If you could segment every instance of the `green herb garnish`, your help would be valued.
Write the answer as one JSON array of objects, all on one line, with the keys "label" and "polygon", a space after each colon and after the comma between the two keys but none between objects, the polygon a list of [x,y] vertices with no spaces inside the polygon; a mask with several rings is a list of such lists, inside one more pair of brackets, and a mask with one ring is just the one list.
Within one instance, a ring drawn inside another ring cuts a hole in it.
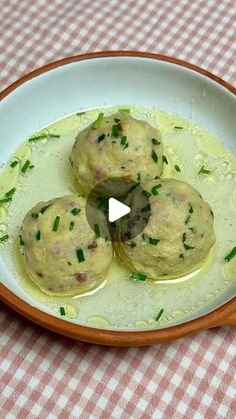
[{"label": "green herb garnish", "polygon": [[140,184],[139,182],[133,182],[132,186],[129,188],[129,192],[131,192],[135,190]]},{"label": "green herb garnish", "polygon": [[74,216],[78,215],[81,211],[81,209],[75,208],[71,210],[71,212]]},{"label": "green herb garnish", "polygon": [[137,180],[140,181],[141,181],[141,174],[139,172],[137,175]]},{"label": "green herb garnish", "polygon": [[127,137],[126,136],[122,136],[121,143],[119,144],[124,145],[125,145],[127,140]]},{"label": "green herb garnish", "polygon": [[100,232],[99,225],[98,224],[94,224],[94,229],[96,237],[99,238],[100,236]]},{"label": "green herb garnish", "polygon": [[185,250],[190,250],[195,248],[185,243],[183,243]]},{"label": "green herb garnish", "polygon": [[71,220],[69,227],[69,231],[72,231],[74,227],[75,223],[72,221]]},{"label": "green herb garnish", "polygon": [[44,213],[51,205],[50,203],[49,205],[42,207],[40,211],[38,211],[42,214],[44,214]]},{"label": "green herb garnish", "polygon": [[60,138],[60,135],[59,134],[55,134],[49,133],[47,136],[50,138]]},{"label": "green herb garnish", "polygon": [[152,194],[146,190],[142,190],[142,192],[148,199],[151,195],[152,197]]},{"label": "green herb garnish", "polygon": [[120,119],[116,118],[114,118],[114,121],[117,123],[121,121]]},{"label": "green herb garnish", "polygon": [[179,172],[181,172],[181,170],[179,166],[177,165],[174,166],[176,171]]},{"label": "green herb garnish", "polygon": [[5,196],[6,198],[13,197],[11,196],[15,193],[16,189],[15,187],[13,188],[6,193]]},{"label": "green herb garnish", "polygon": [[154,150],[152,150],[152,155],[151,153],[152,158],[156,164],[158,161],[158,157]]},{"label": "green herb garnish", "polygon": [[159,312],[155,319],[157,322],[159,320],[162,315],[164,311],[163,307]]},{"label": "green herb garnish", "polygon": [[3,242],[8,240],[9,239],[9,235],[5,235],[1,237],[0,238],[0,242]]},{"label": "green herb garnish", "polygon": [[53,230],[55,233],[58,229],[60,221],[60,216],[56,216],[53,226]]},{"label": "green herb garnish", "polygon": [[160,239],[154,239],[150,237],[149,238],[149,244],[156,245],[160,242]]},{"label": "green herb garnish", "polygon": [[184,255],[183,254],[179,254],[179,257],[180,259],[184,259]]},{"label": "green herb garnish", "polygon": [[19,235],[19,240],[20,246],[24,246],[25,244],[24,240],[23,240],[21,235]]},{"label": "green herb garnish", "polygon": [[162,143],[154,138],[151,139],[153,140],[151,140],[154,146],[155,145],[159,145]]},{"label": "green herb garnish", "polygon": [[189,213],[192,214],[193,212],[193,208],[191,204],[189,203],[188,202],[189,209]]},{"label": "green herb garnish", "polygon": [[86,112],[84,111],[80,112],[77,112],[76,115],[79,116],[86,114]]},{"label": "green herb garnish", "polygon": [[98,129],[102,122],[103,121],[104,113],[99,113],[98,117],[93,124],[93,126],[92,124],[93,129]]},{"label": "green herb garnish", "polygon": [[185,220],[185,224],[186,226],[189,222],[191,217],[190,213]]},{"label": "green herb garnish", "polygon": [[67,262],[69,266],[72,266],[72,263],[69,261]]},{"label": "green herb garnish", "polygon": [[117,138],[119,135],[119,126],[117,125],[113,125],[112,129],[112,133],[115,138]]},{"label": "green herb garnish", "polygon": [[35,212],[31,214],[32,216],[32,218],[37,219],[38,217],[38,213],[35,213]]},{"label": "green herb garnish", "polygon": [[150,204],[148,204],[148,205],[142,208],[141,209],[142,212],[146,212],[150,210],[151,208],[150,209]]},{"label": "green herb garnish", "polygon": [[31,137],[27,140],[30,142],[34,142],[38,141],[47,137],[47,134],[42,134],[37,136]]},{"label": "green herb garnish", "polygon": [[205,168],[204,164],[198,172],[198,174],[209,174],[212,172],[210,170],[206,169]]},{"label": "green herb garnish", "polygon": [[102,134],[102,135],[98,137],[98,142],[100,142],[104,140],[105,138],[105,134]]},{"label": "green herb garnish", "polygon": [[163,154],[162,159],[164,164],[168,165],[168,160],[165,154],[164,156]]},{"label": "green herb garnish", "polygon": [[15,160],[10,164],[11,169],[12,168],[13,168],[20,163],[18,162],[20,161]]},{"label": "green herb garnish", "polygon": [[133,241],[128,245],[132,248],[135,248],[137,246],[135,242]]},{"label": "green herb garnish", "polygon": [[12,197],[7,197],[9,198],[2,198],[0,201],[0,205],[6,203],[11,202],[12,201]]},{"label": "green herb garnish", "polygon": [[147,275],[141,274],[136,272],[132,272],[130,276],[130,278],[136,281],[146,281],[147,277]]},{"label": "green herb garnish", "polygon": [[129,144],[127,142],[124,147],[124,149],[128,148]]},{"label": "green herb garnish", "polygon": [[28,169],[29,169],[31,164],[29,160],[26,160],[26,161],[23,166],[21,170],[21,172],[25,174]]},{"label": "green herb garnish", "polygon": [[161,184],[159,184],[155,185],[154,187],[152,187],[151,191],[154,196],[157,195],[158,195],[158,190],[161,186]]},{"label": "green herb garnish", "polygon": [[79,262],[80,263],[84,261],[85,261],[85,259],[84,254],[82,249],[78,249],[76,250],[77,258]]},{"label": "green herb garnish", "polygon": [[39,229],[35,235],[36,240],[39,241],[41,237],[41,231],[40,233]]},{"label": "green herb garnish", "polygon": [[118,111],[118,113],[130,113],[130,109],[128,108],[119,108]]},{"label": "green herb garnish", "polygon": [[64,307],[60,307],[59,312],[60,310],[60,315],[63,316],[65,316],[65,308]]},{"label": "green herb garnish", "polygon": [[214,218],[214,214],[212,210],[210,208],[210,212],[213,219]]},{"label": "green herb garnish", "polygon": [[224,257],[224,259],[226,262],[230,262],[230,260],[232,260],[236,255],[236,246],[234,246],[230,252]]},{"label": "green herb garnish", "polygon": [[181,126],[174,126],[174,129],[183,129],[183,127]]}]

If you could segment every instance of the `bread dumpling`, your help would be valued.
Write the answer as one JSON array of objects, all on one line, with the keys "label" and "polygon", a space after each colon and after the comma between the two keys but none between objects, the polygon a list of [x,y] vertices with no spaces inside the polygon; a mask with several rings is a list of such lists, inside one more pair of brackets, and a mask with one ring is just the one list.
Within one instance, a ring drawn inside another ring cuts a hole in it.
[{"label": "bread dumpling", "polygon": [[85,209],[86,201],[82,196],[71,195],[52,199],[47,202],[40,202],[29,211],[25,217],[20,232],[20,238],[19,242],[21,255],[30,278],[41,290],[50,295],[75,295],[95,288],[102,282],[112,260],[113,254],[112,246],[111,242],[99,236],[99,224],[96,230],[96,234],[87,222]]},{"label": "bread dumpling", "polygon": [[160,132],[145,121],[138,120],[125,113],[119,113],[114,115],[105,117],[100,113],[100,118],[78,134],[71,155],[71,161],[74,174],[83,190],[88,193],[93,189],[95,185],[109,178],[127,178],[132,181],[142,180],[143,181],[151,180],[161,175],[163,167],[163,146]]}]

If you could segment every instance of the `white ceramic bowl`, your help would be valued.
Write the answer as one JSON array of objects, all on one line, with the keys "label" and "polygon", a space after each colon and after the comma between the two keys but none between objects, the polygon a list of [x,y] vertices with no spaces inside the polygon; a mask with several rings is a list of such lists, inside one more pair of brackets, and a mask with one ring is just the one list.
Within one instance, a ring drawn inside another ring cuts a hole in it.
[{"label": "white ceramic bowl", "polygon": [[[85,108],[112,106],[119,104],[130,106],[157,107],[168,112],[175,113],[188,120],[191,112],[195,109],[195,115],[192,119],[195,123],[222,140],[225,146],[236,156],[236,143],[235,139],[236,125],[236,112],[235,89],[221,80],[205,71],[184,62],[166,57],[143,53],[111,52],[72,57],[50,64],[24,77],[2,92],[0,96],[1,144],[0,164],[6,162],[19,144],[20,139],[28,137],[34,132],[57,119]],[[203,308],[187,322],[166,328],[159,328],[155,330],[125,331],[105,330],[81,326],[70,320],[66,321],[56,318],[52,313],[30,297],[12,277],[4,260],[0,254],[0,298],[24,315],[42,325],[63,334],[82,340],[104,344],[121,345],[144,345],[168,340],[192,333],[202,328],[223,324],[235,324],[236,300],[236,287],[234,282],[218,297]]]}]

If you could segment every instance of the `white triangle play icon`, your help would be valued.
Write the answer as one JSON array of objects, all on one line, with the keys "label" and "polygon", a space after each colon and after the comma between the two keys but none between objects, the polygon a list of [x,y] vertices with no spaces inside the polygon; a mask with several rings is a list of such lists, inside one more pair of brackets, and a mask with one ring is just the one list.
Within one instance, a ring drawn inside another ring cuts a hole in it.
[{"label": "white triangle play icon", "polygon": [[108,217],[110,222],[113,222],[119,219],[129,213],[130,213],[131,209],[126,205],[122,203],[114,198],[109,198],[108,205],[109,203],[109,208],[108,206],[109,212],[109,217]]}]

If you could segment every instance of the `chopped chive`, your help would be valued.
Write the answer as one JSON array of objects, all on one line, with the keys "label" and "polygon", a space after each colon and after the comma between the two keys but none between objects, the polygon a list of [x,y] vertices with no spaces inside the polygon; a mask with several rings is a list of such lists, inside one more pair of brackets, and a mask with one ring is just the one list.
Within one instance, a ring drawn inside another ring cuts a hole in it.
[{"label": "chopped chive", "polygon": [[6,203],[11,202],[12,201],[12,197],[7,197],[9,198],[2,198],[0,201],[0,205]]},{"label": "chopped chive", "polygon": [[232,249],[224,258],[225,261],[228,262],[233,259],[236,255],[236,247],[235,245]]},{"label": "chopped chive", "polygon": [[139,281],[146,281],[147,277],[147,275],[141,274],[136,272],[132,272],[130,276],[130,278],[136,281],[136,280]]},{"label": "chopped chive", "polygon": [[183,127],[181,126],[174,126],[174,129],[183,129]]},{"label": "chopped chive", "polygon": [[161,184],[158,184],[154,186],[151,190],[151,191],[154,196],[157,195],[158,195],[158,190],[161,186]]},{"label": "chopped chive", "polygon": [[130,187],[129,192],[131,192],[135,190],[140,184],[139,182],[133,182],[132,186]]},{"label": "chopped chive", "polygon": [[44,214],[44,213],[51,205],[50,203],[49,205],[42,207],[40,211],[38,211],[42,214]]},{"label": "chopped chive", "polygon": [[39,229],[35,235],[36,240],[39,241],[41,238],[41,231],[40,233]]},{"label": "chopped chive", "polygon": [[100,142],[104,140],[105,138],[105,134],[103,134],[98,137],[98,142]]},{"label": "chopped chive", "polygon": [[104,113],[99,113],[98,117],[93,124],[93,126],[92,124],[93,129],[98,129],[102,122],[103,121]]},{"label": "chopped chive", "polygon": [[53,226],[53,230],[55,233],[58,229],[58,228],[60,221],[60,216],[56,216]]},{"label": "chopped chive", "polygon": [[8,240],[9,239],[9,235],[5,235],[1,237],[0,238],[0,242],[3,242]]},{"label": "chopped chive", "polygon": [[179,258],[182,259],[184,259],[184,255],[181,253],[180,255],[179,253]]},{"label": "chopped chive", "polygon": [[78,215],[81,211],[81,209],[75,208],[74,207],[71,211],[71,212],[74,216]]},{"label": "chopped chive", "polygon": [[213,219],[214,218],[214,214],[212,210],[210,208],[210,212]]},{"label": "chopped chive", "polygon": [[29,168],[30,164],[31,164],[29,160],[26,160],[26,161],[23,166],[21,170],[21,172],[25,174],[26,172]]},{"label": "chopped chive", "polygon": [[84,261],[85,261],[85,259],[84,254],[82,249],[78,249],[76,250],[77,258],[79,262],[80,263]]},{"label": "chopped chive", "polygon": [[96,237],[100,238],[98,237],[100,237],[100,232],[99,225],[98,224],[94,224],[94,229]]},{"label": "chopped chive", "polygon": [[60,307],[59,312],[60,310],[60,315],[63,316],[65,316],[65,308],[64,307]]},{"label": "chopped chive", "polygon": [[162,159],[164,164],[168,165],[168,160],[165,154],[164,156],[163,154]]},{"label": "chopped chive", "polygon": [[112,144],[116,144],[118,142],[114,140],[113,139]]},{"label": "chopped chive", "polygon": [[124,147],[124,149],[128,148],[129,144],[127,142]]},{"label": "chopped chive", "polygon": [[151,195],[152,197],[152,194],[146,190],[142,190],[142,192],[148,199]]},{"label": "chopped chive", "polygon": [[185,250],[190,250],[195,248],[191,246],[185,243],[184,242],[184,246]]},{"label": "chopped chive", "polygon": [[162,143],[154,138],[151,139],[153,140],[151,140],[154,146],[155,145],[159,145]]},{"label": "chopped chive", "polygon": [[185,220],[185,224],[186,226],[189,222],[191,217],[190,213]]},{"label": "chopped chive", "polygon": [[189,209],[189,213],[192,214],[193,212],[193,208],[191,204],[189,203],[188,202]]},{"label": "chopped chive", "polygon": [[183,233],[182,239],[183,243],[186,241],[186,233]]},{"label": "chopped chive", "polygon": [[16,189],[15,187],[10,190],[5,194],[6,198],[13,197],[11,196],[15,193]]},{"label": "chopped chive", "polygon": [[77,112],[76,115],[79,116],[86,114],[86,112],[84,111],[80,112]]},{"label": "chopped chive", "polygon": [[35,166],[34,165],[30,165],[29,168],[29,169],[33,169]]},{"label": "chopped chive", "polygon": [[135,248],[137,246],[135,242],[133,241],[128,245],[132,248]]},{"label": "chopped chive", "polygon": [[176,171],[179,172],[181,172],[181,170],[179,166],[177,165],[174,166]]},{"label": "chopped chive", "polygon": [[113,125],[112,129],[112,133],[115,138],[117,138],[119,135],[119,126],[117,125]]},{"label": "chopped chive", "polygon": [[125,145],[126,141],[127,141],[127,137],[126,136],[122,136],[121,143],[119,144],[124,145]]},{"label": "chopped chive", "polygon": [[150,210],[151,208],[150,209],[150,204],[148,204],[148,205],[142,208],[141,209],[142,212],[146,212]]},{"label": "chopped chive", "polygon": [[155,319],[156,321],[160,321],[159,320],[162,315],[164,311],[163,307],[159,312]]},{"label": "chopped chive", "polygon": [[71,220],[69,227],[69,231],[72,231],[74,227],[75,223],[72,221]]},{"label": "chopped chive", "polygon": [[119,108],[118,111],[118,113],[130,113],[130,109],[128,108]]},{"label": "chopped chive", "polygon": [[24,240],[23,240],[21,235],[19,235],[19,240],[20,246],[24,246],[25,244]]},{"label": "chopped chive", "polygon": [[198,174],[209,174],[212,172],[210,170],[206,169],[205,168],[204,164],[198,172]]},{"label": "chopped chive", "polygon": [[137,175],[137,180],[140,181],[141,181],[141,174],[139,172]]},{"label": "chopped chive", "polygon": [[27,140],[30,142],[33,142],[38,141],[47,137],[47,134],[42,134],[37,136],[31,137]]},{"label": "chopped chive", "polygon": [[158,161],[158,157],[154,150],[152,150],[152,155],[151,153],[152,158],[156,164]]},{"label": "chopped chive", "polygon": [[160,239],[154,239],[150,237],[149,238],[149,244],[156,245],[160,242]]},{"label": "chopped chive", "polygon": [[51,138],[60,138],[60,135],[58,134],[48,134],[48,137]]},{"label": "chopped chive", "polygon": [[38,213],[35,213],[35,212],[31,214],[32,216],[32,218],[37,219],[38,217]]},{"label": "chopped chive", "polygon": [[125,170],[125,166],[121,166],[122,171],[124,168]]},{"label": "chopped chive", "polygon": [[10,164],[10,167],[14,168],[15,166],[19,164],[19,161],[15,160]]},{"label": "chopped chive", "polygon": [[160,176],[155,176],[154,179],[160,179]]},{"label": "chopped chive", "polygon": [[121,121],[120,119],[116,118],[114,118],[114,121],[117,123]]},{"label": "chopped chive", "polygon": [[72,263],[69,261],[67,262],[69,266],[72,266]]}]

